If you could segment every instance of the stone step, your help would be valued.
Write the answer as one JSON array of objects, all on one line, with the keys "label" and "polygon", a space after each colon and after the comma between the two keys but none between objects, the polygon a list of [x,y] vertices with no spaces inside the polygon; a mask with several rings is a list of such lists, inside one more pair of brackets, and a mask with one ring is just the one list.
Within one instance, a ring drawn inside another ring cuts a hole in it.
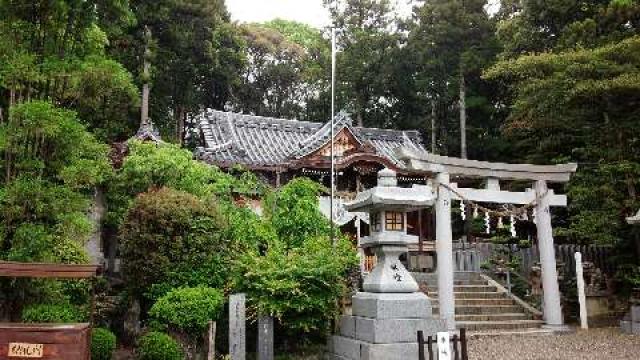
[{"label": "stone step", "polygon": [[[509,298],[488,299],[484,298],[477,299],[475,298],[456,298],[455,303],[456,307],[463,305],[483,305],[481,306],[490,305],[514,305],[516,304],[514,300]],[[438,299],[436,298],[431,300],[432,306],[438,306]]]},{"label": "stone step", "polygon": [[[454,285],[454,292],[497,292],[497,287],[490,285]],[[429,293],[438,291],[438,287],[431,287],[427,286],[427,292]]]},{"label": "stone step", "polygon": [[469,338],[507,336],[544,336],[553,335],[556,333],[554,329],[536,328],[526,328],[522,329],[518,329],[504,330],[496,329],[492,330],[476,331],[470,331],[466,333]]},{"label": "stone step", "polygon": [[[487,285],[487,281],[480,279],[476,280],[454,280],[454,285]],[[429,287],[433,287],[437,288],[437,281],[420,281],[416,280],[420,283],[424,283]]]},{"label": "stone step", "polygon": [[[506,294],[499,292],[453,292],[456,299],[476,298],[477,299],[499,299],[506,298]],[[434,300],[438,300],[438,292],[429,292],[427,295]]]},{"label": "stone step", "polygon": [[[454,280],[483,280],[483,278],[479,272],[454,272]],[[437,282],[438,276],[436,273],[418,273],[412,272],[412,276],[418,281]]]},{"label": "stone step", "polygon": [[[456,314],[462,315],[485,314],[517,313],[524,311],[520,306],[516,305],[456,305],[455,310]],[[439,314],[439,308],[437,304],[433,306],[433,314]]]},{"label": "stone step", "polygon": [[458,328],[464,328],[470,331],[474,331],[497,330],[495,329],[504,330],[521,329],[540,328],[545,322],[538,320],[512,320],[508,321],[459,321],[455,323]]},{"label": "stone step", "polygon": [[501,321],[524,320],[533,320],[531,315],[524,313],[502,313],[498,314],[482,314],[460,315],[455,316],[456,321]]}]

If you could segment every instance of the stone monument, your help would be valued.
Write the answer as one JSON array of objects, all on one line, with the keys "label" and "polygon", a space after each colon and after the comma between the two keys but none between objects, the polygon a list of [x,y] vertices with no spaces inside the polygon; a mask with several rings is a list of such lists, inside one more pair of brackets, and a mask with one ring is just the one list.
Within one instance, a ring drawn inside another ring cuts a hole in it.
[{"label": "stone monument", "polygon": [[436,196],[430,186],[414,185],[410,188],[402,188],[397,186],[396,172],[385,168],[378,173],[378,183],[376,187],[360,193],[353,202],[346,204],[347,211],[365,211],[370,213],[371,236],[361,238],[361,246],[371,248],[376,254],[379,262],[364,280],[363,286],[364,292],[358,292],[352,299],[352,315],[343,315],[340,322],[340,333],[331,337],[328,346],[327,358],[339,360],[391,360],[414,359],[418,357],[417,331],[422,330],[426,336],[435,334],[439,331],[446,331],[445,322],[433,317],[431,303],[428,297],[419,290],[419,286],[398,258],[403,253],[407,252],[409,244],[418,243],[418,237],[407,233],[407,212],[431,206],[435,203]]}]

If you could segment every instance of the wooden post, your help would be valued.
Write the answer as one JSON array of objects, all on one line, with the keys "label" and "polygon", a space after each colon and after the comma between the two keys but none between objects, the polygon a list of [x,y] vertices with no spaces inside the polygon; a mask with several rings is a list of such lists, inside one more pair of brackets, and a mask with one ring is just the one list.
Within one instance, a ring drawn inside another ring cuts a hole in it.
[{"label": "wooden post", "polygon": [[461,346],[462,360],[468,360],[468,353],[467,344],[466,329],[461,327],[460,332],[460,340]]},{"label": "wooden post", "polygon": [[207,360],[214,360],[215,358],[215,348],[216,326],[216,322],[214,321],[209,321],[208,330],[208,343]]},{"label": "wooden post", "polygon": [[423,331],[419,331],[417,332],[418,350],[418,360],[425,360],[424,347],[424,338]]}]

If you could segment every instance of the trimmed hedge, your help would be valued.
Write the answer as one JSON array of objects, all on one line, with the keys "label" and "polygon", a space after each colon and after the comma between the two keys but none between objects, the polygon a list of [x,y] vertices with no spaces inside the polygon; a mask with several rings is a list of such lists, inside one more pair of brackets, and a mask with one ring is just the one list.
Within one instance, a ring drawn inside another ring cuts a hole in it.
[{"label": "trimmed hedge", "polygon": [[184,354],[179,344],[172,338],[168,335],[160,332],[149,332],[139,340],[137,355],[138,355],[138,360],[183,360]]},{"label": "trimmed hedge", "polygon": [[22,320],[27,323],[74,323],[81,322],[84,318],[80,310],[76,307],[70,304],[34,304],[36,305],[31,305],[23,309],[22,316]]},{"label": "trimmed hedge", "polygon": [[223,307],[224,301],[224,297],[223,292],[217,289],[204,287],[185,288],[172,289],[154,304],[149,312],[149,316],[158,323],[174,330],[182,331],[193,336],[199,336],[203,334],[208,325],[209,321],[217,319]]},{"label": "trimmed hedge", "polygon": [[91,360],[111,360],[114,352],[116,348],[116,337],[110,330],[103,328],[95,328],[92,330],[91,347]]}]

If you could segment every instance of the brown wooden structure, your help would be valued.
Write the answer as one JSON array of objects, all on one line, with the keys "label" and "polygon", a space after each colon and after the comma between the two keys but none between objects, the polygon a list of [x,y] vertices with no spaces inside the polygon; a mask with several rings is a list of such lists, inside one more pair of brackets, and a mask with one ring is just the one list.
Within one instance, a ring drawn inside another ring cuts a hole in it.
[{"label": "brown wooden structure", "polygon": [[[89,360],[91,356],[90,352],[91,334],[95,302],[94,290],[92,285],[90,319],[90,323],[66,324],[36,324],[0,323],[0,360],[38,359],[55,360]],[[0,261],[0,277],[56,278],[61,279],[74,279],[95,278],[99,273],[100,267],[96,265],[71,265],[59,264],[6,262]]]}]

